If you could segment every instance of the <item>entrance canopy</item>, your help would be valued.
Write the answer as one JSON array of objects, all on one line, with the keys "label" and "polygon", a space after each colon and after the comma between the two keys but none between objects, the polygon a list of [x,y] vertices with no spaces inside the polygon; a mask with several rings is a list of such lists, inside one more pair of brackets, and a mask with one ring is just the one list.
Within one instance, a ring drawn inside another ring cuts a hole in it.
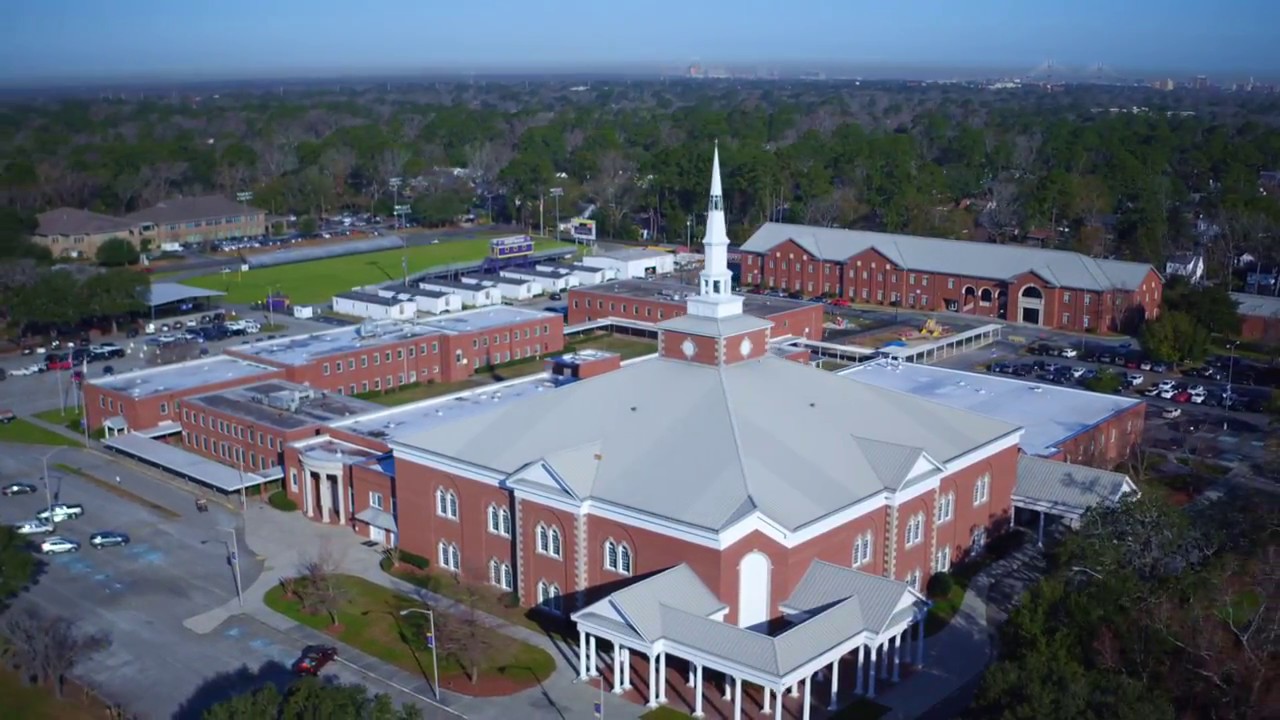
[{"label": "entrance canopy", "polygon": [[236,492],[263,484],[268,481],[255,474],[231,468],[204,457],[144,436],[138,433],[129,433],[106,439],[103,444],[107,448],[189,480],[226,493]]},{"label": "entrance canopy", "polygon": [[1019,460],[1016,484],[1012,499],[1015,507],[1061,516],[1074,520],[1078,519],[1089,509],[1097,505],[1117,502],[1125,495],[1138,492],[1136,485],[1124,474],[1022,454]]}]

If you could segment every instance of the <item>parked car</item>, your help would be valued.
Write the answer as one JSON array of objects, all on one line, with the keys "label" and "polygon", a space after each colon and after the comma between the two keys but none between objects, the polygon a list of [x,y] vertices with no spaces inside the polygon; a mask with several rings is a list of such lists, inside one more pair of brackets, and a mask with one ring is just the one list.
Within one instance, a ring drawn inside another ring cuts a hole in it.
[{"label": "parked car", "polygon": [[334,646],[320,645],[309,645],[304,648],[300,656],[293,664],[293,670],[296,675],[317,676],[323,668],[337,657],[337,650]]},{"label": "parked car", "polygon": [[44,539],[39,545],[40,551],[45,554],[57,554],[69,552],[78,552],[81,546],[79,542],[60,536],[55,536]]},{"label": "parked car", "polygon": [[1163,362],[1157,362],[1152,364],[1151,371],[1160,374],[1167,373],[1170,369],[1169,365]]},{"label": "parked car", "polygon": [[1161,391],[1170,390],[1174,389],[1176,383],[1172,380],[1166,379],[1160,381],[1157,386]]},{"label": "parked car", "polygon": [[49,520],[56,523],[78,518],[84,515],[84,509],[82,505],[78,504],[55,503],[51,507],[41,510],[36,514],[36,518],[42,520]]},{"label": "parked car", "polygon": [[1139,386],[1145,381],[1145,377],[1140,373],[1131,372],[1131,373],[1126,374],[1125,379],[1130,386]]},{"label": "parked car", "polygon": [[4,409],[0,409],[0,425],[6,425],[12,423],[18,416],[10,410]]},{"label": "parked car", "polygon": [[31,535],[52,533],[55,529],[53,525],[45,521],[39,520],[28,520],[13,525],[14,531],[21,535]]},{"label": "parked car", "polygon": [[[1203,396],[1193,396],[1190,392],[1182,391],[1173,395],[1170,399],[1176,403],[1199,402],[1203,402]],[[1201,399],[1197,401],[1195,398],[1197,397]]]},{"label": "parked car", "polygon": [[1083,378],[1084,374],[1086,373],[1087,369],[1083,367],[1076,366],[1070,369],[1070,376],[1075,379],[1079,379]]},{"label": "parked car", "polygon": [[1161,417],[1165,419],[1176,419],[1182,415],[1182,409],[1177,407],[1173,407],[1162,410]]},{"label": "parked car", "polygon": [[0,487],[0,495],[8,496],[28,494],[36,493],[37,489],[34,484],[22,482],[14,482]]},{"label": "parked car", "polygon": [[1059,351],[1059,355],[1064,358],[1072,359],[1077,357],[1079,353],[1075,348],[1069,347],[1064,347]]},{"label": "parked car", "polygon": [[91,534],[89,541],[90,545],[96,549],[101,549],[105,547],[122,546],[129,544],[130,540],[128,535],[120,532],[112,531],[102,531]]}]

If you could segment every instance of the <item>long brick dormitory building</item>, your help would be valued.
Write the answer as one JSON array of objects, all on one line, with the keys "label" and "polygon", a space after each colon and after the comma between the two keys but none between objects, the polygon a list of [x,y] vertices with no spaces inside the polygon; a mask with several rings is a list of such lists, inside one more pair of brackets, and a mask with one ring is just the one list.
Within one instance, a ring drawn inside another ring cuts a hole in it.
[{"label": "long brick dormitory building", "polygon": [[1079,253],[1017,246],[766,222],[741,248],[741,284],[802,294],[806,297],[834,296],[858,303],[889,305],[929,311],[951,311],[1057,329],[1077,331],[1114,331],[1159,314],[1164,280],[1150,264],[1087,257]]}]

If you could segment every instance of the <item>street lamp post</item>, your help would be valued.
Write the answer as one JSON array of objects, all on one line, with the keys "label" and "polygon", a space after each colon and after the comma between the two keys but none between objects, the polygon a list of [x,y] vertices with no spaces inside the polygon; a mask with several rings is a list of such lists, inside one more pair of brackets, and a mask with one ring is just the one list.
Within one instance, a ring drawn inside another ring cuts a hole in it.
[{"label": "street lamp post", "polygon": [[433,677],[433,689],[436,701],[440,701],[440,697],[437,653],[434,626],[434,615],[432,610],[419,608],[411,608],[400,611],[400,616],[406,616],[412,613],[421,613],[427,615],[429,620],[428,639],[428,643],[432,653]]},{"label": "street lamp post", "polygon": [[[1236,341],[1228,344],[1229,354],[1228,377],[1226,387],[1226,396],[1224,399],[1223,407],[1226,412],[1230,412],[1230,407],[1234,402],[1234,398],[1232,392],[1232,386],[1234,366],[1234,352],[1240,341]],[[1228,430],[1228,419],[1224,414],[1223,430]]]},{"label": "street lamp post", "polygon": [[58,447],[42,456],[43,474],[46,498],[46,509],[51,511],[52,503],[52,496],[50,484],[50,479],[48,467],[48,459],[65,448]]},{"label": "street lamp post", "polygon": [[686,217],[686,247],[692,252],[691,240],[692,234],[692,226],[693,220],[692,216]]},{"label": "street lamp post", "polygon": [[231,540],[228,548],[229,558],[233,567],[237,598],[240,606],[243,607],[243,602],[242,585],[240,567],[238,557],[238,539],[234,528],[219,528],[231,534]]}]

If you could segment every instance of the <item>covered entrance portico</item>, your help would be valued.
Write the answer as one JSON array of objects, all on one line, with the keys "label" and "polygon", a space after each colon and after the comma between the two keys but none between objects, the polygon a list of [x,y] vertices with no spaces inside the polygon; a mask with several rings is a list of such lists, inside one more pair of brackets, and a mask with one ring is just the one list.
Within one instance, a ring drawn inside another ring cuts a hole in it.
[{"label": "covered entrance portico", "polygon": [[[744,717],[784,718],[784,712],[802,720],[825,717],[857,696],[875,698],[878,683],[899,681],[906,666],[924,664],[924,619],[927,602],[903,583],[816,561],[787,602],[780,607],[791,625],[773,636],[723,623],[727,609],[686,565],[677,566],[610,595],[571,616],[579,628],[579,678],[584,681],[608,675],[608,689],[621,696],[644,688],[635,698],[652,708],[670,702],[668,688],[676,688],[694,717],[705,717],[707,704],[713,704],[719,714],[738,720]],[[669,683],[669,674],[677,665],[685,671],[684,683]]]},{"label": "covered entrance portico", "polygon": [[[377,453],[361,447],[325,437],[294,445],[300,448],[301,473],[298,479],[301,486],[303,512],[306,516],[324,523],[350,524],[352,501],[347,469],[352,464],[376,457]],[[385,520],[374,524],[384,530],[396,531],[393,519],[388,528]]]},{"label": "covered entrance portico", "polygon": [[1038,544],[1043,545],[1047,523],[1062,522],[1075,526],[1086,512],[1094,506],[1117,502],[1127,495],[1136,497],[1140,494],[1135,484],[1124,474],[1032,456],[1024,455],[1019,458],[1017,480],[1012,498],[1016,521],[1024,520],[1028,514],[1035,530]]}]

